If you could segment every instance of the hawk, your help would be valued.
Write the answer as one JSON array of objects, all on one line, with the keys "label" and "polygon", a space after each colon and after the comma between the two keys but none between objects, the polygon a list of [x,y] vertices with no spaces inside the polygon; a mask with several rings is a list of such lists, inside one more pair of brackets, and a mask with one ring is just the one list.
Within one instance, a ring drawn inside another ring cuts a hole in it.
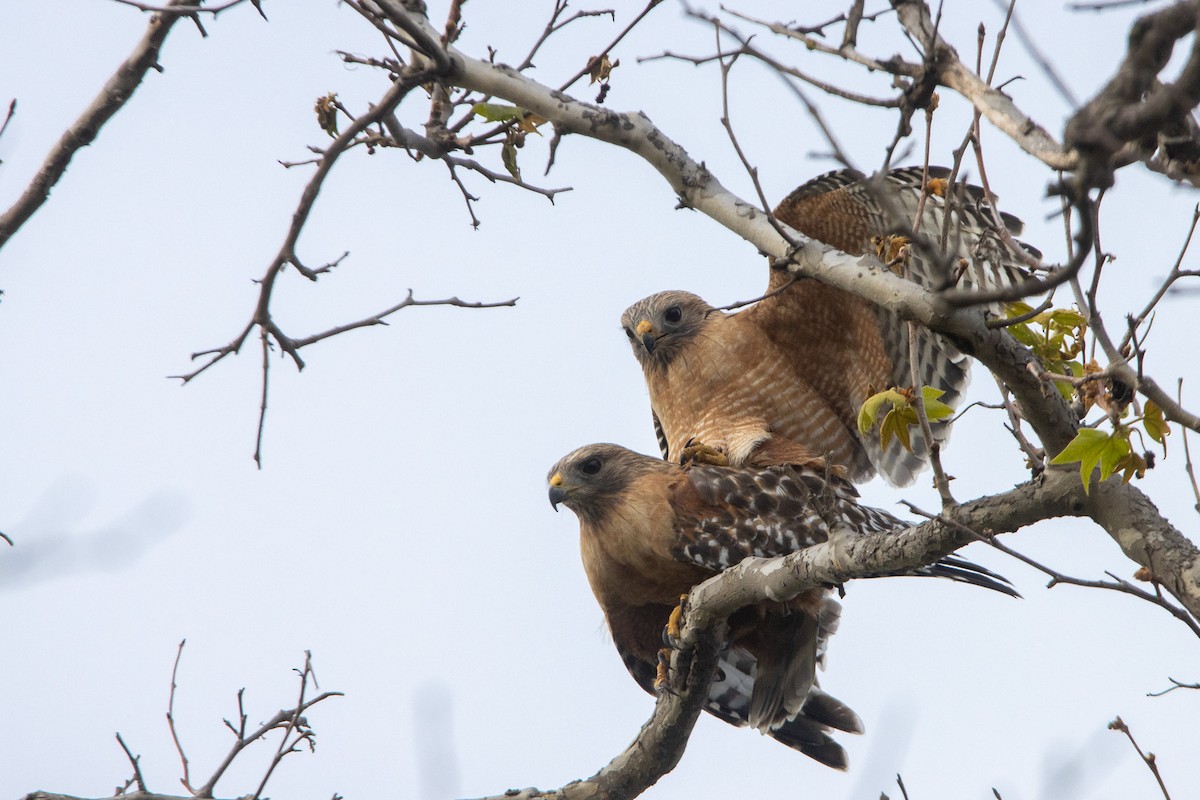
[{"label": "hawk", "polygon": [[[548,476],[550,503],[567,505],[579,518],[582,561],[591,587],[605,615],[614,642],[629,672],[644,689],[653,693],[664,627],[682,595],[699,583],[748,557],[772,557],[794,552],[839,535],[861,535],[909,527],[887,512],[860,505],[853,485],[822,468],[798,465],[736,468],[696,464],[687,467],[636,453],[615,444],[592,444],[571,452],[552,467]],[[844,749],[829,736],[830,729],[861,734],[862,722],[849,707],[819,689],[814,668],[823,662],[829,636],[836,630],[841,607],[826,588],[815,588],[785,602],[765,602],[740,610],[729,619],[730,639],[708,697],[707,711],[736,726],[748,725],[837,770],[848,767]],[[945,577],[1016,595],[1004,578],[968,561],[951,557],[904,574]]]},{"label": "hawk", "polygon": [[[924,465],[928,448],[919,433],[913,433],[911,453],[897,443],[884,450],[877,435],[859,435],[857,412],[869,394],[889,387],[914,385],[907,322],[849,293],[807,278],[793,281],[783,269],[772,269],[767,296],[748,309],[729,315],[687,292],[671,291],[652,295],[630,306],[620,319],[647,380],[656,430],[664,458],[679,461],[690,442],[721,452],[730,464],[767,464],[757,451],[770,439],[784,439],[799,445],[800,457],[826,457],[856,482],[878,473],[895,486],[910,485]],[[949,170],[931,168],[925,185],[921,168],[905,168],[872,180],[851,169],[825,174],[794,190],[773,212],[777,218],[809,236],[856,256],[878,251],[885,260],[907,269],[912,279],[935,290],[955,283],[969,289],[1011,284],[1021,278],[1028,256],[1013,248],[1011,234],[1020,232],[1021,222],[1011,215],[995,213],[983,200],[983,190],[969,186],[950,194],[945,187]],[[942,389],[944,402],[955,407],[968,382],[969,359],[941,335],[919,327],[916,344],[917,384]],[[894,231],[911,230],[918,206],[922,207],[920,235],[935,239],[941,235],[949,204],[950,223],[945,251],[958,278]],[[949,436],[949,424],[934,422],[933,435],[940,442]]]}]

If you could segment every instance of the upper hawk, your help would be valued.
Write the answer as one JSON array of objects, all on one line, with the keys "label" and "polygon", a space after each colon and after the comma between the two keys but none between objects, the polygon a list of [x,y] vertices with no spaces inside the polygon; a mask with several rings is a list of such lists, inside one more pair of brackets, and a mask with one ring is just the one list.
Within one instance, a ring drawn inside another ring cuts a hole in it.
[{"label": "upper hawk", "polygon": [[[927,447],[919,432],[912,434],[912,452],[894,442],[884,451],[877,435],[859,435],[857,412],[868,395],[891,386],[929,386],[943,390],[942,401],[954,407],[968,384],[969,359],[944,337],[919,326],[915,344],[916,384],[907,322],[856,296],[813,279],[794,280],[782,269],[771,269],[767,296],[746,310],[728,315],[689,292],[665,291],[636,302],[623,313],[622,324],[645,374],[663,458],[678,461],[689,444],[701,444],[722,453],[731,464],[768,464],[759,451],[767,440],[790,441],[797,461],[819,456],[844,469],[852,480],[861,481],[878,472],[894,485],[909,485],[926,463]],[[773,215],[802,233],[854,256],[875,252],[925,287],[987,288],[1019,282],[1034,251],[1011,239],[1023,227],[1015,217],[994,211],[978,187],[947,188],[948,169],[930,167],[927,182],[922,168],[896,169],[872,180],[851,169],[828,173],[800,186],[779,204]],[[920,207],[919,234],[937,243],[949,210],[950,222],[940,259],[909,243]],[[942,442],[949,436],[949,424],[933,423],[934,438]]]}]

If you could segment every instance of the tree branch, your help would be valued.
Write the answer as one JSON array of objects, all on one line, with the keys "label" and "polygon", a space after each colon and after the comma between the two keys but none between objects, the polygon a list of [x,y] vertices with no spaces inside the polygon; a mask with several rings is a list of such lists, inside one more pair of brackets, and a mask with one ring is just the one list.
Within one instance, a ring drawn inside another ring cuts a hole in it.
[{"label": "tree branch", "polygon": [[[181,15],[176,13],[159,13],[151,16],[143,37],[89,105],[64,133],[50,151],[38,172],[26,187],[20,198],[0,217],[0,249],[48,198],[51,190],[62,177],[76,153],[93,142],[104,124],[128,102],[150,69],[163,70],[158,63],[159,52],[168,34]],[[187,0],[170,0],[168,7],[187,5]]]}]

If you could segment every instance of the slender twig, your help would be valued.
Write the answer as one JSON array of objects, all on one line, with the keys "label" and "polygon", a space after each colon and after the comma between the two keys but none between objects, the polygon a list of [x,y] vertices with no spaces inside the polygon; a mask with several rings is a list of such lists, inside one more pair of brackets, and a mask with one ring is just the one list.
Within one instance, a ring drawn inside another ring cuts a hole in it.
[{"label": "slender twig", "polygon": [[4,136],[3,135],[15,113],[15,110],[17,106],[17,101],[15,98],[10,101],[7,112],[3,121],[0,125],[0,136]]},{"label": "slender twig", "polygon": [[1135,328],[1140,327],[1155,308],[1177,279],[1185,276],[1186,272],[1180,268],[1195,234],[1200,217],[1200,203],[1194,207],[1191,222],[1178,256],[1170,272],[1159,288],[1141,312],[1130,320],[1130,326],[1118,349],[1124,350],[1125,346],[1129,344]]},{"label": "slender twig", "polygon": [[[324,692],[311,699],[305,699],[308,677],[312,675],[310,653],[306,651],[305,670],[296,670],[301,676],[300,696],[296,707],[280,711],[254,731],[247,734],[245,730],[246,715],[242,709],[242,691],[238,695],[239,712],[242,723],[237,730],[226,720],[226,724],[235,735],[235,741],[220,765],[204,785],[193,791],[194,796],[210,799],[217,784],[234,761],[245,748],[263,738],[273,731],[279,729],[284,731],[284,739],[259,787],[258,793],[252,796],[258,798],[279,760],[290,752],[295,752],[295,745],[302,741],[311,741],[313,734],[302,716],[309,708],[331,697],[341,696],[345,693],[334,691]],[[300,731],[299,739],[288,740],[292,733]]]},{"label": "slender twig", "polygon": [[909,358],[913,388],[913,404],[916,410],[922,434],[926,442],[929,460],[934,476],[934,484],[940,496],[943,508],[950,508],[957,504],[949,488],[949,480],[943,468],[940,458],[941,443],[934,438],[929,420],[925,408],[923,393],[918,366],[920,362],[917,348],[918,336],[917,323],[911,320],[906,323],[908,327]]},{"label": "slender twig", "polygon": [[1054,88],[1073,110],[1079,106],[1079,101],[1046,55],[1038,48],[1031,35],[1021,22],[1019,18],[1012,13],[1015,0],[992,0],[996,6],[1002,8],[1008,6],[1008,15],[1012,17],[1012,27],[1021,43],[1030,56],[1038,66]]},{"label": "slender twig", "polygon": [[1159,697],[1169,693],[1177,689],[1183,689],[1200,690],[1200,683],[1183,683],[1173,678],[1168,677],[1168,679],[1173,685],[1163,690],[1156,692],[1151,692],[1147,693],[1147,697]]},{"label": "slender twig", "polygon": [[[1190,481],[1194,496],[1197,501],[1193,507],[1200,514],[1200,485],[1198,485],[1195,471],[1190,453],[1190,449],[1188,437],[1188,429],[1185,427],[1181,427],[1182,444],[1184,449],[1185,461],[1185,471]],[[1182,387],[1183,379],[1179,377],[1177,385],[1177,395],[1179,404],[1182,405]]]},{"label": "slender twig", "polygon": [[1002,396],[1003,404],[1008,416],[1010,424],[1006,427],[1015,438],[1022,450],[1026,454],[1032,475],[1035,477],[1044,470],[1045,453],[1043,449],[1032,444],[1024,434],[1021,422],[1021,418],[1012,399],[1009,389],[999,377],[993,375]]},{"label": "slender twig", "polygon": [[[738,57],[735,52],[727,61],[724,57],[719,59],[722,106],[722,114],[720,121],[726,132],[728,138],[751,181],[759,200],[760,207],[765,213],[769,213],[770,206],[758,178],[758,169],[751,164],[740,144],[732,125],[729,104],[728,78],[731,70]],[[720,21],[714,18],[713,23],[715,36],[718,50],[720,49],[720,39],[723,26]]]},{"label": "slender twig", "polygon": [[133,770],[133,775],[132,780],[137,786],[140,792],[147,793],[148,791],[140,766],[140,755],[135,757],[118,731],[116,738],[131,763]]},{"label": "slender twig", "polygon": [[1160,594],[1152,594],[1136,587],[1108,572],[1104,573],[1112,578],[1111,582],[1075,578],[1066,575],[1012,549],[992,537],[982,535],[956,522],[931,515],[905,502],[914,513],[933,519],[940,519],[947,523],[1042,572],[1051,579],[1046,585],[1047,590],[1060,584],[1073,585],[1088,588],[1099,588],[1132,595],[1165,609],[1191,629],[1194,634],[1200,637],[1200,624],[1187,610],[1171,604]]},{"label": "slender twig", "polygon": [[412,290],[409,289],[406,299],[372,316],[348,324],[340,325],[320,333],[302,338],[290,340],[291,345],[297,350],[314,343],[354,329],[388,324],[385,318],[407,307],[426,306],[452,306],[462,308],[479,309],[515,306],[519,298],[512,298],[504,301],[490,302],[462,301],[457,296],[439,300],[418,300],[414,298]]},{"label": "slender twig", "polygon": [[306,742],[311,750],[314,746],[314,733],[302,715],[305,705],[308,680],[311,676],[314,687],[318,686],[311,662],[311,651],[306,650],[304,667],[300,674],[299,695],[295,707],[289,712],[281,712],[281,715],[286,714],[287,718],[283,726],[283,733],[278,746],[266,771],[256,791],[252,796],[253,800],[258,800],[262,795],[271,776],[284,757],[293,752],[297,752],[301,742]]},{"label": "slender twig", "polygon": [[728,311],[735,310],[761,301],[778,295],[790,288],[792,284],[796,283],[799,279],[797,275],[790,275],[784,284],[773,290],[757,297],[748,300],[735,302],[724,306],[717,307],[717,310]]},{"label": "slender twig", "polygon": [[941,298],[951,306],[960,307],[980,305],[1017,300],[1048,291],[1069,281],[1077,275],[1091,251],[1094,234],[1093,202],[1087,197],[1082,195],[1074,202],[1080,213],[1079,229],[1074,236],[1078,246],[1077,250],[1067,263],[1051,272],[1046,278],[1030,277],[1018,284],[990,289],[972,290],[951,289],[941,293]]},{"label": "slender twig", "polygon": [[[161,70],[158,59],[162,45],[173,26],[181,17],[177,14],[159,14],[150,18],[142,38],[127,58],[117,69],[89,105],[62,135],[49,152],[35,176],[26,187],[20,198],[0,216],[0,249],[48,198],[51,190],[63,176],[76,153],[93,142],[106,122],[127,103],[150,70]],[[174,0],[166,7],[171,8],[183,5],[183,0]]]},{"label": "slender twig", "polygon": [[262,328],[260,332],[262,355],[262,380],[260,402],[260,410],[256,433],[256,445],[253,457],[258,469],[262,469],[262,445],[265,428],[265,418],[268,406],[270,358],[271,344],[266,328]]},{"label": "slender twig", "polygon": [[[598,58],[608,55],[654,8],[661,4],[663,0],[648,0],[647,4],[619,34],[606,46],[599,53],[593,54]],[[582,69],[562,84],[557,91],[564,92],[577,81],[590,73],[586,65]]]},{"label": "slender twig", "polygon": [[1171,800],[1168,790],[1157,766],[1156,759],[1153,753],[1145,753],[1136,742],[1130,730],[1119,716],[1107,725],[1110,730],[1115,730],[1125,734],[1139,756],[1153,774],[1163,795],[1166,800]]},{"label": "slender twig", "polygon": [[1025,313],[1013,317],[989,319],[986,322],[987,327],[994,329],[1004,328],[1023,323],[1028,321],[1039,315],[1050,308],[1053,303],[1053,295],[1050,295],[1038,306]]},{"label": "slender twig", "polygon": [[190,792],[195,793],[190,783],[189,762],[179,737],[174,718],[174,705],[178,671],[183,649],[186,644],[186,638],[179,643],[171,675],[167,715],[168,727],[173,742],[181,761],[182,769],[181,784]]},{"label": "slender twig", "polygon": [[[861,105],[885,108],[899,108],[902,102],[902,97],[886,98],[876,98],[850,91],[821,80],[809,74],[783,64],[751,45],[734,31],[726,28],[728,34],[739,41],[740,47],[732,51],[720,51],[713,55],[701,56],[688,56],[668,50],[653,56],[639,57],[638,62],[647,62],[664,59],[685,61],[698,66],[709,62],[740,55],[750,56],[780,72],[794,77],[832,96],[838,97]],[[689,11],[688,15],[705,22],[712,22],[715,18],[696,11]]]}]

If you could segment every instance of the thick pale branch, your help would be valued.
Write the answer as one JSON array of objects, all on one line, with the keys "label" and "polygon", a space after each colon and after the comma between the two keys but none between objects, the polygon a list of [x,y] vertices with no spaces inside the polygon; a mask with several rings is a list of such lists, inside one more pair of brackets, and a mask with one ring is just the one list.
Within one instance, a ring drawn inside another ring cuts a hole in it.
[{"label": "thick pale branch", "polygon": [[[943,518],[983,535],[1011,532],[1042,520],[1064,516],[1089,517],[1103,527],[1120,545],[1130,559],[1149,570],[1157,581],[1194,615],[1200,617],[1200,550],[1165,520],[1141,490],[1115,479],[1092,485],[1090,494],[1085,493],[1077,471],[1053,468],[1037,479],[1005,492],[942,511]],[[900,571],[930,563],[972,540],[962,529],[933,520],[903,531],[817,545],[779,559],[749,559],[692,590],[687,621],[703,628],[712,620],[723,619],[743,606],[766,599],[784,599],[816,586],[842,584],[852,579]]]},{"label": "thick pale branch", "polygon": [[[128,102],[150,69],[162,70],[158,63],[159,52],[173,25],[181,18],[178,13],[154,14],[148,22],[145,34],[127,58],[109,79],[94,100],[63,134],[48,154],[39,171],[13,206],[0,216],[0,249],[48,198],[51,190],[62,177],[75,153],[93,142],[103,125]],[[167,7],[185,5],[186,0],[172,0]]]}]

